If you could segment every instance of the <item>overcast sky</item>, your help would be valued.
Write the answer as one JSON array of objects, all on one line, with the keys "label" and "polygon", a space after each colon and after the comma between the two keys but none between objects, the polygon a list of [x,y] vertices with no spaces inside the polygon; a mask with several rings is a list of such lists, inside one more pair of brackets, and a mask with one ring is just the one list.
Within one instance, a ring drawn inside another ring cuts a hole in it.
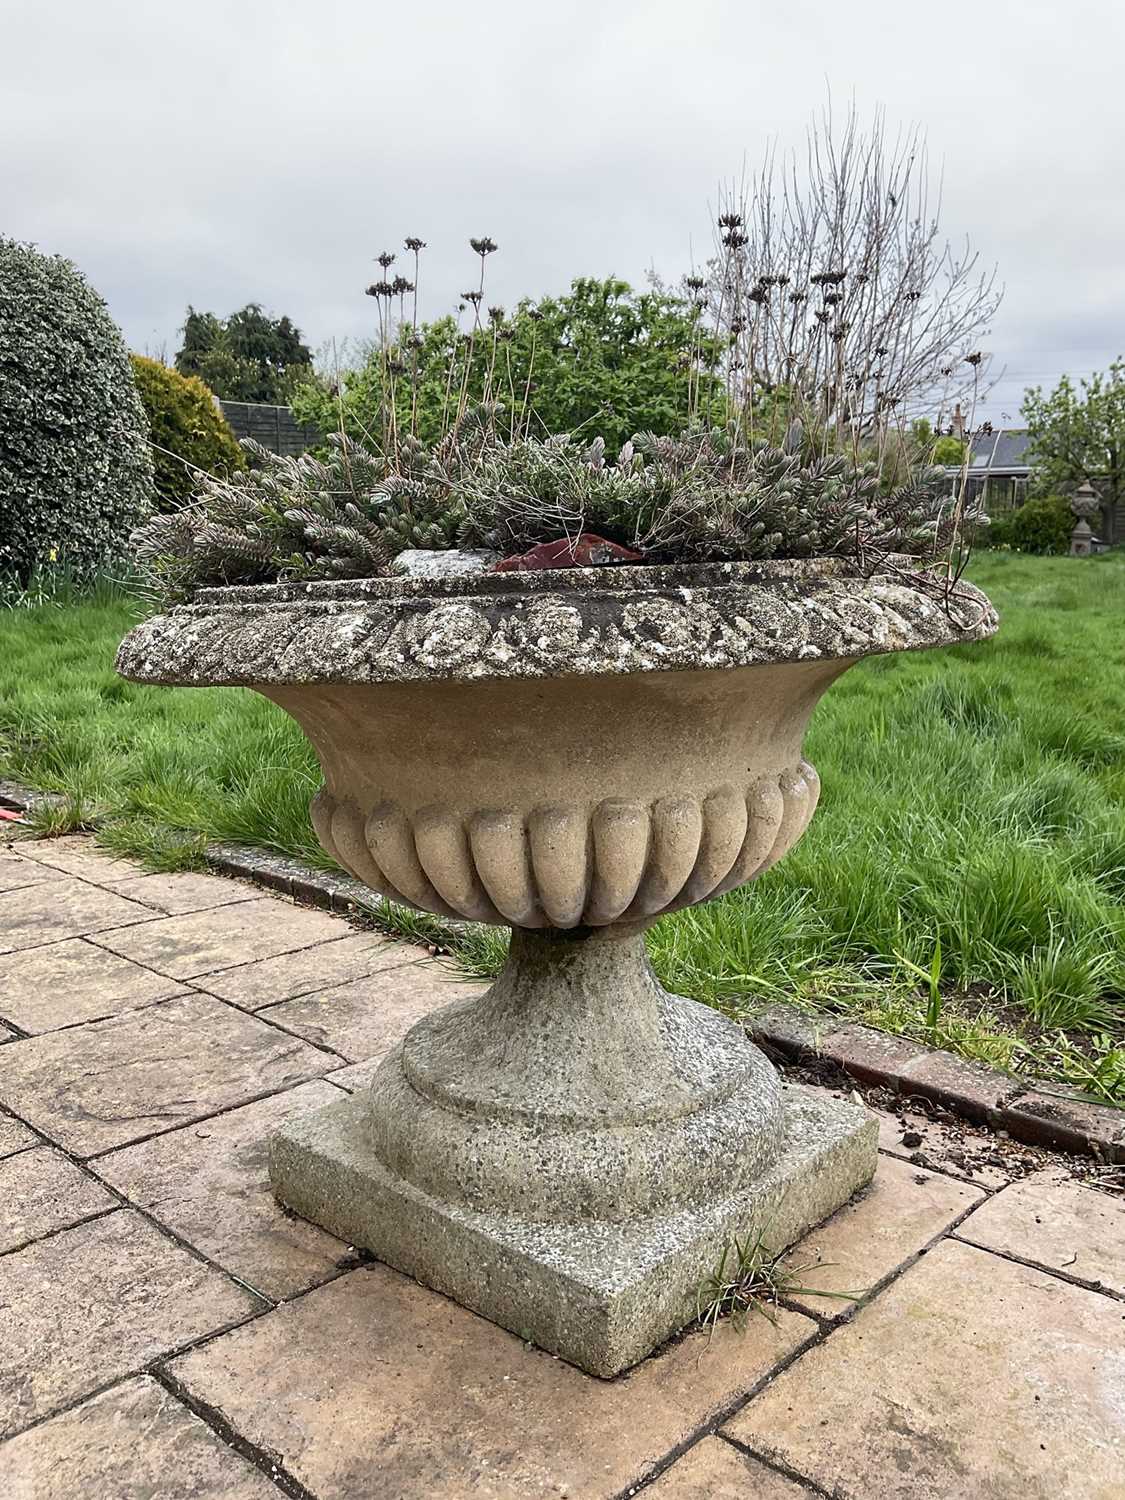
[{"label": "overcast sky", "polygon": [[771,137],[795,144],[829,88],[838,107],[853,97],[862,113],[884,106],[889,124],[921,123],[944,176],[943,226],[953,238],[968,234],[1008,288],[988,346],[1008,372],[987,413],[1016,420],[1023,385],[1102,367],[1125,349],[1125,11],[1123,0],[988,0],[922,5],[905,0],[579,0],[458,0],[316,0],[34,0],[0,0],[0,231],[72,257],[104,296],[134,349],[173,356],[186,304],[225,314],[252,299],[293,317],[312,346],[370,332],[372,257],[412,233],[426,238],[422,310],[437,316],[475,276],[468,236],[490,234],[501,246],[489,264],[489,301],[562,290],[575,274],[616,274],[638,283],[650,264],[672,278],[711,244],[709,211],[718,183],[756,161]]}]

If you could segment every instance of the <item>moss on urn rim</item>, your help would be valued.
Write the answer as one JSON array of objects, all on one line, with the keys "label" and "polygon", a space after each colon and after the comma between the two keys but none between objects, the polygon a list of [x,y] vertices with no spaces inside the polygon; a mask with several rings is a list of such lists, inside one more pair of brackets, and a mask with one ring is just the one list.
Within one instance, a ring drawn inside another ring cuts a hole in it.
[{"label": "moss on urn rim", "polygon": [[130,680],[185,685],[260,685],[329,682],[376,683],[604,675],[665,671],[714,670],[805,660],[843,659],[978,640],[994,634],[998,616],[983,592],[962,580],[949,596],[910,559],[881,560],[878,571],[866,574],[843,558],[767,562],[582,569],[436,580],[384,578],[206,589],[194,601],[138,625],[118,651],[117,670]]}]

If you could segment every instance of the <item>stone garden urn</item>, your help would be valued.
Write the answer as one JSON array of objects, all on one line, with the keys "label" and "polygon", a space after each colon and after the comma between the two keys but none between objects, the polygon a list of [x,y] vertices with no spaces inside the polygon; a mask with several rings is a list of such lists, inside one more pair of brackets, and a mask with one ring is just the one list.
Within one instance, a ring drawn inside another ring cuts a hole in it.
[{"label": "stone garden urn", "polygon": [[294,716],[316,748],[326,780],[311,809],[323,848],[376,893],[432,914],[512,928],[510,957],[489,991],[426,1016],[382,1063],[369,1090],[286,1124],[271,1142],[273,1190],[293,1210],[520,1335],[602,1377],[629,1367],[696,1314],[698,1288],[732,1238],[763,1231],[772,1248],[791,1243],[870,1181],[876,1166],[876,1125],[858,1105],[782,1083],[763,1054],[719,1012],[661,989],[645,956],[644,931],[658,916],[730,891],[766,871],[799,840],[816,808],[820,781],[801,744],[814,705],[834,680],[864,656],[985,638],[997,625],[988,599],[964,582],[950,607],[901,560],[868,577],[843,560],[598,569],[212,589],[135,629],[121,645],[117,668],[135,682],[251,686]]}]

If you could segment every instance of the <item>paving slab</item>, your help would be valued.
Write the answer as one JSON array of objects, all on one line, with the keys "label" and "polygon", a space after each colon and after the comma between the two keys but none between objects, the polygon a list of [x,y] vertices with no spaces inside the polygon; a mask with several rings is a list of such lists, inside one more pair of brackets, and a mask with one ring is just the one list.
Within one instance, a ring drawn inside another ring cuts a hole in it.
[{"label": "paving slab", "polygon": [[0,893],[62,879],[62,872],[28,859],[10,845],[0,846]]},{"label": "paving slab", "polygon": [[0,1436],[8,1435],[119,1377],[132,1373],[152,1359],[248,1316],[263,1305],[254,1295],[175,1244],[137,1214],[124,1209],[50,1237],[0,1259]]},{"label": "paving slab", "polygon": [[810,1490],[736,1449],[733,1445],[719,1437],[708,1437],[699,1442],[643,1492],[647,1500],[809,1500]]},{"label": "paving slab", "polygon": [[484,993],[486,986],[461,980],[447,967],[431,962],[387,970],[347,984],[316,992],[263,1009],[259,1014],[321,1045],[329,1046],[353,1063],[386,1055],[418,1019],[448,1004]]},{"label": "paving slab", "polygon": [[0,956],[0,1016],[30,1035],[113,1015],[183,993],[183,985],[109,952],[79,937]]},{"label": "paving slab", "polygon": [[268,1140],[280,1122],[291,1115],[316,1109],[341,1097],[330,1083],[315,1081],[102,1157],[95,1163],[98,1175],[227,1270],[273,1299],[288,1297],[329,1278],[348,1249],[339,1239],[283,1210],[273,1197],[268,1180]]},{"label": "paving slab", "polygon": [[207,995],[190,995],[105,1020],[25,1039],[0,1049],[0,1102],[75,1155],[89,1156],[287,1087],[324,1072],[334,1064],[330,1056]]},{"label": "paving slab", "polygon": [[856,1316],[783,1372],[723,1428],[757,1453],[805,1475],[838,1500],[982,1500],[1121,1500],[1125,1470],[1125,1424],[1122,1420],[1125,1362],[1121,1305],[1112,1299],[972,1247],[947,1240],[920,1260]]},{"label": "paving slab", "polygon": [[[802,1283],[823,1292],[851,1293],[862,1300],[887,1277],[941,1234],[985,1196],[982,1191],[953,1179],[934,1174],[889,1157],[881,1156],[873,1183],[857,1201],[840,1210],[795,1247],[788,1261]],[[846,1316],[855,1308],[855,1302],[837,1297],[794,1292],[788,1299],[803,1309],[832,1319]]]},{"label": "paving slab", "polygon": [[171,915],[176,915],[211,909],[221,906],[260,898],[260,892],[250,885],[199,872],[140,873],[130,866],[128,876],[108,883],[116,893],[141,901]]},{"label": "paving slab", "polygon": [[60,879],[0,894],[0,953],[29,948],[81,935],[114,929],[127,930],[122,924],[151,922],[156,915],[153,909],[72,877]]},{"label": "paving slab", "polygon": [[373,932],[359,932],[349,929],[349,934],[302,951],[243,964],[207,976],[197,981],[198,986],[245,1009],[256,1010],[312,991],[326,989],[385,970],[418,963],[425,955],[417,947],[389,939]]},{"label": "paving slab", "polygon": [[39,1146],[0,1160],[0,1253],[4,1252],[118,1206],[118,1200],[65,1156],[53,1148]]},{"label": "paving slab", "polygon": [[136,864],[124,857],[98,847],[91,835],[71,835],[62,837],[29,840],[21,846],[21,853],[49,869],[55,869],[95,883],[103,883],[126,878],[140,873]]},{"label": "paving slab", "polygon": [[29,1127],[8,1115],[0,1113],[0,1159],[4,1159],[18,1152],[35,1147],[41,1143],[39,1138]]},{"label": "paving slab", "polygon": [[958,1230],[958,1237],[999,1253],[1012,1255],[1091,1284],[1099,1284],[1125,1296],[1125,1201],[1066,1179],[1057,1171],[1045,1171],[1004,1189],[975,1211]]},{"label": "paving slab", "polygon": [[132,927],[100,932],[98,942],[105,947],[171,977],[184,980],[257,959],[291,952],[349,934],[353,929],[340,917],[300,907],[274,897],[262,897],[224,907],[146,922],[144,931]]},{"label": "paving slab", "polygon": [[742,1336],[691,1335],[612,1383],[592,1379],[383,1266],[373,1265],[351,1273],[173,1362],[172,1372],[194,1396],[216,1406],[241,1436],[276,1455],[284,1467],[315,1494],[337,1500],[369,1500],[377,1494],[408,1500],[537,1500],[541,1497],[608,1500],[640,1477],[724,1404],[755,1383],[815,1331],[809,1319],[783,1312],[776,1328],[761,1318]]},{"label": "paving slab", "polygon": [[132,1378],[0,1445],[0,1492],[9,1500],[199,1500],[278,1500],[280,1491],[246,1459],[232,1450],[204,1423],[149,1376]]}]

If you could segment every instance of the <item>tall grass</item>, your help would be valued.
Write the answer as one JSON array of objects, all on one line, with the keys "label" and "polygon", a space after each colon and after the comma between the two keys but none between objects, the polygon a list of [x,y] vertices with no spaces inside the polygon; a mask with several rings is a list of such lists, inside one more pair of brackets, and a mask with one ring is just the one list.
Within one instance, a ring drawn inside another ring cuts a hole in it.
[{"label": "tall grass", "polygon": [[[1078,559],[986,554],[970,570],[1001,609],[1001,632],[993,641],[941,651],[870,659],[845,676],[818,706],[806,747],[824,782],[821,806],[806,837],[778,867],[749,888],[657,923],[651,944],[655,965],[670,987],[735,1009],[764,998],[788,997],[849,1008],[897,1030],[936,1013],[925,981],[939,953],[941,991],[957,1001],[942,1022],[960,1047],[996,1057],[995,1038],[1060,1030],[1121,1038],[1125,976],[1125,555]],[[0,613],[0,772],[69,796],[75,820],[99,821],[104,840],[165,869],[198,860],[204,838],[248,841],[327,865],[308,824],[307,804],[320,778],[314,756],[297,727],[265,700],[239,689],[163,690],[124,683],[112,671],[113,650],[138,613],[128,596],[106,588],[91,600],[62,599]],[[464,960],[484,972],[498,963],[503,943],[484,935],[462,946]]]}]

